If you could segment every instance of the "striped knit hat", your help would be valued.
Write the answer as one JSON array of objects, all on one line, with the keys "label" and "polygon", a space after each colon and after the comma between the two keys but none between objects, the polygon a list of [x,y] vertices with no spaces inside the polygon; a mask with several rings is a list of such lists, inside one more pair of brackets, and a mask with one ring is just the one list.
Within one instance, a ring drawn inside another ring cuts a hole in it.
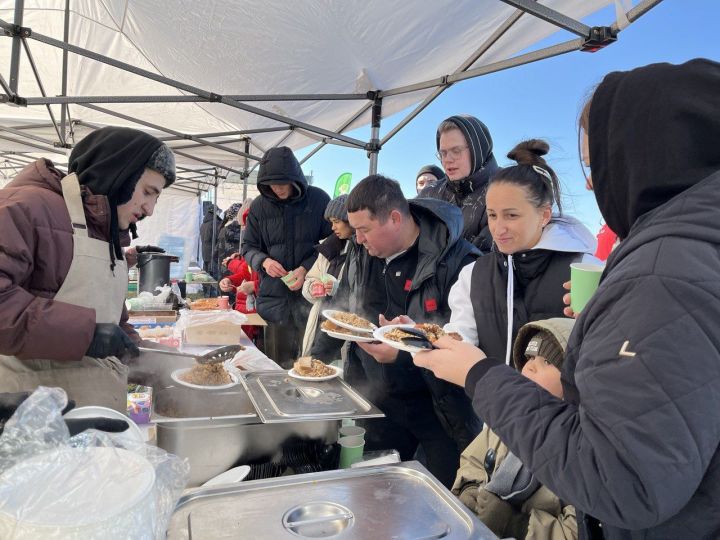
[{"label": "striped knit hat", "polygon": [[[483,168],[489,159],[493,158],[493,142],[489,130],[485,124],[475,117],[468,115],[453,115],[442,122],[453,122],[463,134],[468,144],[471,157],[471,174],[477,172]],[[436,132],[436,146],[439,151],[440,144],[440,132]]]}]

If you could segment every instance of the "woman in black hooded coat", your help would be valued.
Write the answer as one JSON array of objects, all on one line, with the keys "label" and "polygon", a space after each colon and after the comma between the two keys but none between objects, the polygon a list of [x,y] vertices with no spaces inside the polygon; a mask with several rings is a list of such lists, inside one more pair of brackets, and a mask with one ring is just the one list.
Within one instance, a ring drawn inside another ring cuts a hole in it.
[{"label": "woman in black hooded coat", "polygon": [[720,228],[720,63],[699,59],[681,65],[659,64],[607,75],[593,94],[586,129],[595,195],[604,220],[623,240],[610,256],[599,287],[578,318],[570,338],[561,375],[565,400],[557,399],[503,364],[471,346],[440,341],[435,344],[447,350],[416,355],[415,362],[440,377],[464,385],[476,411],[538,479],[562,499],[576,507],[581,538],[646,539],[720,538]]}]

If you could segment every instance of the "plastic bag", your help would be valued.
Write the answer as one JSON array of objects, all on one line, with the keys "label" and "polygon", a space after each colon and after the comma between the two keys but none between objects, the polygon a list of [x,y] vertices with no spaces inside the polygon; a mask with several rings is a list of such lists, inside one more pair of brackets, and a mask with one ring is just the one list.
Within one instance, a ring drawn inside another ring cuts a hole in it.
[{"label": "plastic bag", "polygon": [[234,310],[214,310],[204,311],[182,310],[176,325],[176,331],[180,333],[184,344],[193,345],[229,345],[238,344],[242,336],[241,326],[248,320],[243,314]]},{"label": "plastic bag", "polygon": [[169,519],[189,477],[189,465],[187,461],[155,447],[95,430],[87,430],[71,438],[61,415],[67,401],[66,393],[60,388],[39,387],[17,410],[7,423],[0,439],[0,538],[16,540],[30,538],[97,539],[164,539]]}]

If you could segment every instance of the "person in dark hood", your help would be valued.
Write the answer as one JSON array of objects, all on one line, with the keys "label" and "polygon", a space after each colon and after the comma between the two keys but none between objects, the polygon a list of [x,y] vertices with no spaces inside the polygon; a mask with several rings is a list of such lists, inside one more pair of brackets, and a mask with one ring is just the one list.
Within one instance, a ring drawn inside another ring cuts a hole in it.
[{"label": "person in dark hood", "polygon": [[251,267],[260,273],[260,287],[256,302],[257,312],[270,324],[266,330],[266,354],[282,365],[290,366],[297,357],[306,325],[310,307],[301,294],[306,273],[313,265],[318,255],[313,246],[331,233],[330,223],[322,217],[330,198],[323,190],[309,185],[295,156],[287,146],[269,149],[260,163],[257,186],[261,196],[255,200],[250,208],[242,244],[242,255]]},{"label": "person in dark hood", "polygon": [[439,341],[441,351],[417,354],[415,362],[464,387],[473,398],[475,410],[543,484],[576,508],[581,538],[635,539],[720,538],[720,236],[717,224],[720,211],[720,63],[700,58],[681,65],[657,64],[607,75],[593,94],[586,130],[595,196],[605,221],[623,240],[609,257],[599,288],[576,320],[562,370],[563,402],[521,377],[500,360],[470,346]]},{"label": "person in dark hood", "polygon": [[488,128],[477,118],[467,115],[456,115],[448,118],[439,125],[436,136],[437,155],[446,173],[445,177],[424,189],[419,196],[445,200],[459,207],[462,211],[464,224],[463,237],[484,252],[491,251],[492,239],[487,227],[487,217],[485,211],[485,197],[484,192],[488,181],[498,168],[493,152],[493,143]]},{"label": "person in dark hood", "polygon": [[219,277],[218,253],[218,239],[223,223],[221,216],[221,209],[209,202],[205,211],[202,224],[200,228],[201,253],[203,261],[203,270],[214,277]]},{"label": "person in dark hood", "polygon": [[160,192],[175,181],[174,156],[167,146],[154,137],[134,129],[110,127],[91,132],[76,145],[69,157],[69,172],[66,176],[48,160],[40,159],[29,165],[0,192],[0,319],[0,392],[30,391],[41,385],[62,387],[77,404],[102,405],[125,411],[128,369],[118,358],[137,354],[138,335],[128,323],[124,302],[127,291],[127,266],[122,250],[136,234],[135,223],[152,214]]},{"label": "person in dark hood", "polygon": [[426,165],[419,170],[416,176],[416,188],[418,196],[422,192],[424,188],[433,185],[441,178],[445,176],[441,168],[440,168],[435,165]]},{"label": "person in dark hood", "polygon": [[242,203],[233,203],[225,212],[223,219],[221,228],[218,234],[216,251],[217,255],[217,265],[221,273],[227,270],[227,267],[223,268],[223,262],[234,253],[239,253],[240,249],[241,235],[241,225],[238,218]]}]

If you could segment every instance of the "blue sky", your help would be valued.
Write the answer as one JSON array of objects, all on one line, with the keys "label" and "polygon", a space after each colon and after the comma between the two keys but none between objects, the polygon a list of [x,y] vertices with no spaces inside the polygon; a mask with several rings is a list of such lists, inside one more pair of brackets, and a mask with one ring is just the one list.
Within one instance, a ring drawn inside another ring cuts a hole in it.
[{"label": "blue sky", "polygon": [[[507,164],[506,153],[519,141],[529,138],[544,138],[552,146],[547,159],[560,178],[563,186],[565,211],[579,218],[595,233],[602,220],[592,194],[586,191],[577,153],[576,116],[585,97],[607,72],[630,69],[655,62],[679,63],[700,56],[720,61],[720,41],[716,39],[717,24],[720,20],[720,0],[665,0],[621,32],[616,43],[596,53],[575,52],[497,73],[461,82],[446,91],[384,146],[379,155],[378,172],[399,180],[407,197],[415,196],[414,179],[419,167],[430,163],[439,164],[435,157],[435,131],[438,124],[452,114],[465,113],[475,115],[488,125],[494,140],[495,155],[501,165]],[[369,164],[365,152],[337,146],[327,146],[304,164],[305,173],[313,173],[315,185],[332,194],[336,178],[344,171],[353,173],[353,185],[367,175]],[[610,7],[583,21],[590,25],[608,25],[614,21],[614,9]],[[381,137],[405,115],[401,113],[384,120]],[[543,46],[573,38],[569,33],[561,32],[543,42]],[[369,139],[369,127],[353,131],[351,135],[364,140]],[[296,154],[301,159],[308,150],[302,150]]]}]

